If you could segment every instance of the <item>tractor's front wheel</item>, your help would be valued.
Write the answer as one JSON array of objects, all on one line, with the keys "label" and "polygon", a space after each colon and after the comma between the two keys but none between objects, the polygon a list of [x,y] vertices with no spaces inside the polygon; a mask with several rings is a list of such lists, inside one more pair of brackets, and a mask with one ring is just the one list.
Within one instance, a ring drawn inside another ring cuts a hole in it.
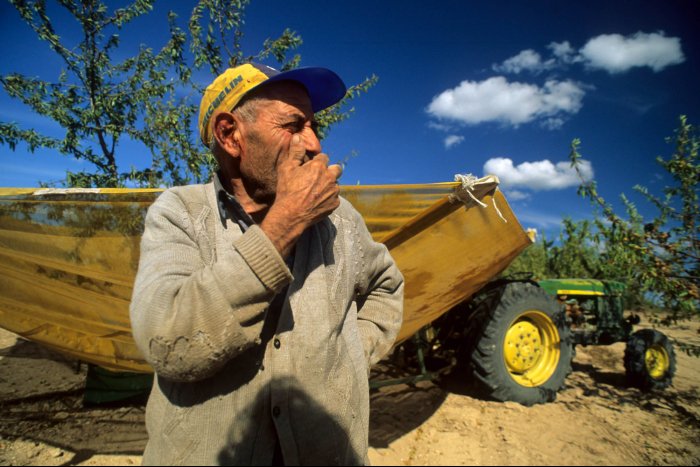
[{"label": "tractor's front wheel", "polygon": [[469,358],[471,372],[480,391],[490,398],[501,401],[515,401],[527,406],[552,401],[556,398],[556,393],[563,387],[565,379],[570,372],[573,349],[570,329],[560,306],[541,289],[534,284],[514,282],[507,284],[497,291],[498,299],[488,301],[477,320],[477,328],[471,333],[472,347]]},{"label": "tractor's front wheel", "polygon": [[624,360],[627,378],[630,385],[644,391],[659,390],[668,387],[672,382],[676,367],[676,360],[674,350],[668,337],[656,330],[644,329],[631,334],[626,346]]}]

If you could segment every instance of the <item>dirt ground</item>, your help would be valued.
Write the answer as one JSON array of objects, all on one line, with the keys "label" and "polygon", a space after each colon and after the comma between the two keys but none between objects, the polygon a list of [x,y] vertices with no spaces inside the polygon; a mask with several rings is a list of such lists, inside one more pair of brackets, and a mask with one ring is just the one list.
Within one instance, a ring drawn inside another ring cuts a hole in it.
[{"label": "dirt ground", "polygon": [[[414,386],[402,385],[383,388],[371,394],[370,460],[378,465],[700,465],[700,359],[677,352],[677,373],[672,387],[662,393],[644,394],[625,385],[623,362],[624,343],[610,346],[579,348],[566,386],[554,403],[527,408],[515,403],[497,403],[473,398],[458,378],[452,377],[437,383],[421,382]],[[75,363],[5,331],[0,331],[0,465],[139,465],[146,438],[143,407],[84,408],[81,401],[86,371]],[[680,324],[664,332],[683,342],[700,344],[700,322]]]}]

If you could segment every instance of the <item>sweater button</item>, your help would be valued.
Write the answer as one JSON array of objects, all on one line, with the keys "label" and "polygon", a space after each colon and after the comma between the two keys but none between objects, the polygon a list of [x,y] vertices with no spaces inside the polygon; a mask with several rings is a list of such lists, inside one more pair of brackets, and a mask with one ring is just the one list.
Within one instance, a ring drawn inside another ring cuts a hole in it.
[{"label": "sweater button", "polygon": [[272,413],[275,418],[279,417],[279,416],[281,412],[280,408],[278,406],[274,406],[272,412]]},{"label": "sweater button", "polygon": [[277,350],[278,349],[281,347],[281,343],[279,339],[276,338],[274,341],[274,346]]}]

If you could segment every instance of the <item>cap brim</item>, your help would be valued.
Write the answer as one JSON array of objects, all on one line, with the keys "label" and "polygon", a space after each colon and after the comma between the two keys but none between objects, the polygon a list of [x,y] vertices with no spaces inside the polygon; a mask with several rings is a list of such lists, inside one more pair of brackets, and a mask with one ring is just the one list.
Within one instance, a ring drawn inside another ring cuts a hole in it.
[{"label": "cap brim", "polygon": [[337,103],[345,96],[347,89],[341,78],[335,73],[329,69],[317,67],[304,67],[282,72],[271,77],[260,85],[266,85],[270,83],[285,80],[289,80],[298,82],[306,88],[310,98],[313,112],[317,112],[327,108]]}]

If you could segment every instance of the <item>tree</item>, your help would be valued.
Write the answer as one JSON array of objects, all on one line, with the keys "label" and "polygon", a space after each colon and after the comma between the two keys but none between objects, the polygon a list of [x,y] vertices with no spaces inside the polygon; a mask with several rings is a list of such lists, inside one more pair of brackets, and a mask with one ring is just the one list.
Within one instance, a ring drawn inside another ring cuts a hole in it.
[{"label": "tree", "polygon": [[[57,122],[65,132],[63,139],[45,136],[32,129],[21,129],[14,123],[0,123],[0,141],[14,150],[19,141],[26,143],[32,152],[38,148],[50,148],[90,163],[96,171],[68,172],[64,183],[70,186],[96,186],[115,187],[131,181],[143,184],[157,184],[165,177],[160,168],[168,163],[156,163],[157,139],[167,136],[155,134],[144,116],[155,102],[173,100],[177,84],[167,76],[174,71],[181,82],[189,79],[189,70],[184,66],[183,52],[186,36],[175,24],[175,14],[169,14],[170,38],[157,54],[150,48],[142,47],[137,55],[120,63],[114,63],[111,56],[120,43],[119,31],[128,23],[152,10],[154,1],[139,0],[125,8],[118,9],[109,14],[105,5],[96,1],[62,0],[61,4],[79,23],[82,29],[82,38],[77,45],[65,43],[56,31],[55,27],[48,15],[44,0],[11,0],[21,17],[52,50],[63,60],[64,66],[55,82],[13,74],[1,77],[0,82],[9,95],[22,101],[36,112]],[[151,168],[120,173],[117,158],[117,149],[120,141],[124,136],[143,142],[155,157]],[[167,118],[178,118],[172,105],[167,111]],[[163,159],[175,156],[160,154]]]},{"label": "tree", "polygon": [[[22,18],[63,61],[64,67],[54,82],[15,74],[0,77],[0,82],[7,93],[30,107],[33,111],[58,123],[66,134],[61,138],[44,135],[33,129],[22,129],[14,122],[0,122],[0,142],[13,150],[22,142],[32,151],[48,148],[90,163],[94,169],[80,172],[68,172],[63,185],[86,187],[90,186],[113,187],[129,185],[154,186],[206,181],[209,177],[213,162],[210,153],[189,130],[197,117],[201,87],[192,80],[192,70],[207,67],[215,77],[221,70],[226,56],[228,66],[250,61],[276,60],[286,70],[300,64],[299,54],[287,60],[287,54],[302,43],[301,37],[287,29],[279,38],[266,40],[258,54],[244,55],[241,44],[244,11],[249,0],[201,0],[195,6],[189,21],[190,40],[188,49],[188,36],[177,24],[177,15],[168,12],[169,38],[159,51],[142,45],[137,55],[117,63],[113,57],[120,43],[119,33],[128,23],[152,11],[156,0],[136,0],[128,6],[109,12],[107,6],[99,0],[61,0],[57,2],[81,25],[82,39],[76,44],[68,44],[58,33],[47,12],[45,0],[10,0]],[[126,138],[143,143],[151,161],[147,168],[125,170],[119,165],[118,144]],[[374,76],[352,87],[343,102],[321,115],[322,136],[334,124],[348,117],[352,110],[341,111],[349,100],[368,89],[377,81]]]},{"label": "tree", "polygon": [[562,220],[563,227],[558,244],[550,247],[547,252],[546,260],[547,271],[550,277],[571,278],[600,278],[600,255],[591,239],[592,235],[591,222],[586,220],[575,222],[569,218]]},{"label": "tree", "polygon": [[525,273],[530,271],[535,279],[562,278],[603,278],[600,254],[593,240],[593,226],[589,220],[574,221],[569,217],[562,220],[563,227],[557,242],[549,241],[545,238],[538,240],[525,250],[509,267],[504,274]]},{"label": "tree", "polygon": [[510,265],[502,272],[501,277],[530,277],[535,280],[540,280],[552,277],[547,267],[548,262],[549,250],[552,246],[553,242],[548,240],[544,237],[537,239],[516,257]]},{"label": "tree", "polygon": [[[595,207],[597,233],[593,238],[599,246],[606,276],[613,271],[626,271],[629,278],[642,294],[659,302],[671,313],[662,322],[668,323],[691,318],[698,314],[700,294],[700,210],[699,202],[700,162],[697,155],[700,142],[696,128],[689,124],[685,116],[681,116],[678,128],[674,137],[667,140],[675,145],[675,150],[668,159],[657,157],[657,161],[671,177],[674,182],[663,190],[663,195],[654,195],[645,187],[635,185],[635,190],[643,195],[656,209],[658,213],[653,219],[645,220],[632,202],[622,196],[628,218],[618,215],[613,208],[599,193],[595,182],[582,180],[578,193],[589,199]],[[580,167],[579,140],[573,140],[569,159],[581,177]]]}]

